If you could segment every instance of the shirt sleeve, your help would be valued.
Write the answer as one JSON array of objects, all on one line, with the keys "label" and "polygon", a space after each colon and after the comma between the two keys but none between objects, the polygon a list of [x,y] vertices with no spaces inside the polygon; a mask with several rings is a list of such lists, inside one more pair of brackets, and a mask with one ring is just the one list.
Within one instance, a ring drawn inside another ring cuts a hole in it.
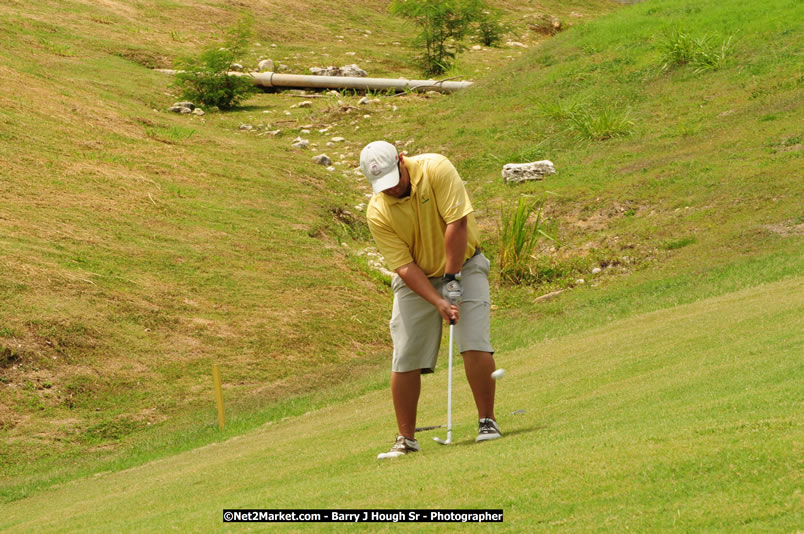
[{"label": "shirt sleeve", "polygon": [[405,243],[393,230],[386,222],[376,215],[368,214],[367,220],[370,231],[378,248],[384,259],[387,268],[391,271],[396,271],[396,269],[414,261],[409,249]]},{"label": "shirt sleeve", "polygon": [[431,177],[431,182],[436,198],[438,210],[444,221],[449,224],[458,220],[474,211],[469,197],[462,180],[454,166],[446,157],[434,167]]}]

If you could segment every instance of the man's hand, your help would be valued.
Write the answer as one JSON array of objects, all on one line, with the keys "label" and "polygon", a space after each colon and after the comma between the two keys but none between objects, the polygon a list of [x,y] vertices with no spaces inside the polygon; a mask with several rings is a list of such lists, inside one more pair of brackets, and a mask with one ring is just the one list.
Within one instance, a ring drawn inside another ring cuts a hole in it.
[{"label": "man's hand", "polygon": [[461,284],[459,280],[453,278],[442,285],[442,296],[451,304],[457,306],[461,303],[463,292]]},{"label": "man's hand", "polygon": [[455,324],[458,319],[458,307],[462,300],[463,291],[460,281],[453,275],[445,275],[442,287],[442,296],[449,306],[445,315],[445,310],[440,310],[443,317],[451,323],[449,324]]}]

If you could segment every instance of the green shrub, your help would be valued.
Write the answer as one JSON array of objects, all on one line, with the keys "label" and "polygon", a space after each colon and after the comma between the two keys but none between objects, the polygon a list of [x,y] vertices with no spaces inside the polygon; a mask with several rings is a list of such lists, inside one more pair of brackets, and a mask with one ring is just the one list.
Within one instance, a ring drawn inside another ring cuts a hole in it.
[{"label": "green shrub", "polygon": [[390,7],[391,13],[411,20],[421,28],[421,32],[414,39],[413,46],[422,50],[418,62],[425,74],[432,75],[442,74],[450,69],[457,53],[464,48],[461,42],[471,28],[471,24],[482,19],[485,6],[482,0],[394,0]]},{"label": "green shrub", "polygon": [[244,51],[251,32],[251,19],[245,18],[227,31],[227,39],[222,43],[217,43],[206,48],[198,56],[179,59],[177,65],[176,85],[181,89],[183,98],[205,107],[216,107],[222,110],[231,109],[247,98],[257,90],[250,76],[229,75],[233,63]]},{"label": "green shrub", "polygon": [[485,46],[497,46],[501,42],[504,35],[512,29],[509,24],[502,22],[503,11],[497,8],[492,8],[487,10],[482,11],[478,21],[475,35],[476,41]]}]

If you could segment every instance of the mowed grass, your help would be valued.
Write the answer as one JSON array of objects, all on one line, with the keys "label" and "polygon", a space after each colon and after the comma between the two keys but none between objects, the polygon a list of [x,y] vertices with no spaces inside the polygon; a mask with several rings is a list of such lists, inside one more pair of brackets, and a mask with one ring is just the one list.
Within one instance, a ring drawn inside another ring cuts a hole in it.
[{"label": "mowed grass", "polygon": [[[801,526],[800,483],[803,433],[801,416],[804,334],[804,278],[794,278],[618,321],[607,326],[498,355],[498,362],[509,371],[498,387],[498,418],[506,434],[503,440],[475,445],[475,418],[465,380],[457,379],[454,445],[442,447],[429,440],[437,431],[419,434],[424,451],[412,457],[379,463],[375,458],[394,434],[388,392],[377,392],[282,421],[232,439],[121,472],[99,474],[5,506],[0,526],[6,532],[111,531],[224,531],[223,508],[503,508],[506,522],[490,527],[495,531],[689,531],[732,532],[740,527],[756,531],[790,532]],[[443,421],[446,372],[425,379],[419,424],[438,424]],[[282,525],[286,531],[342,531],[344,526]],[[363,525],[364,530],[395,531],[398,524]],[[444,525],[414,525],[412,531],[439,531]]]}]

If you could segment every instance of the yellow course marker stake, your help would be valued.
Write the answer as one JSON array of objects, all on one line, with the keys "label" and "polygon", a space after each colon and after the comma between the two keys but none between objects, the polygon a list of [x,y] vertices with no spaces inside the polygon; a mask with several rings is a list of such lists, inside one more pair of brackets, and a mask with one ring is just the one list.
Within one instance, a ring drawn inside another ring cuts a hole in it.
[{"label": "yellow course marker stake", "polygon": [[221,431],[224,429],[225,422],[223,400],[220,373],[217,364],[213,364],[213,378],[217,407],[218,419],[219,427]]}]

